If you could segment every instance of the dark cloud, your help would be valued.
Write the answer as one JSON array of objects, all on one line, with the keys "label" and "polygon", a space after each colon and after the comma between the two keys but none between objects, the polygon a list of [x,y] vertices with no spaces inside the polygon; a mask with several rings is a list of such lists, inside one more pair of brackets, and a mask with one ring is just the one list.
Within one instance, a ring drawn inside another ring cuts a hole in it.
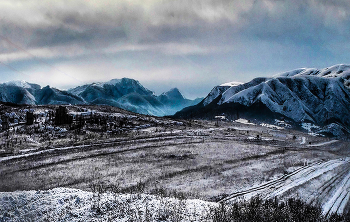
[{"label": "dark cloud", "polygon": [[[171,41],[202,40],[214,42],[216,38],[218,43],[224,39],[228,42],[230,35],[233,41],[236,36],[242,35],[246,38],[253,38],[299,44],[309,44],[322,45],[335,38],[349,38],[350,5],[348,1],[332,1],[318,0],[296,1],[274,0],[249,1],[205,0],[187,1],[183,0],[155,1],[139,1],[131,2],[126,0],[117,2],[105,0],[91,4],[82,0],[78,0],[73,2],[60,0],[49,3],[40,3],[36,8],[33,4],[39,1],[29,1],[34,3],[25,3],[21,0],[23,7],[17,8],[13,6],[12,10],[23,10],[24,14],[33,15],[33,18],[19,20],[12,16],[3,20],[2,27],[6,27],[8,35],[12,38],[15,33],[20,33],[24,36],[28,36],[31,41],[29,46],[27,40],[22,40],[23,44],[30,47],[49,45],[60,45],[90,41],[97,45],[109,45],[109,42],[118,42],[130,41],[135,43],[144,42]],[[11,27],[17,31],[8,31]]]},{"label": "dark cloud", "polygon": [[[51,61],[54,66],[61,66],[72,72],[81,72],[80,78],[89,77],[103,67],[98,65],[86,71],[84,62],[77,63],[73,69],[72,63],[67,66],[63,62],[85,59],[87,64],[97,58],[100,63],[108,62],[115,64],[102,72],[106,78],[114,77],[111,68],[116,73],[130,74],[127,69],[135,68],[141,79],[145,79],[142,73],[156,79],[156,76],[149,75],[149,70],[167,70],[168,85],[175,81],[171,76],[181,72],[183,76],[195,76],[182,85],[188,92],[199,91],[200,85],[205,86],[203,92],[214,82],[239,80],[245,81],[253,77],[304,66],[314,66],[323,67],[337,63],[348,63],[350,44],[350,2],[346,0],[310,0],[300,1],[278,0],[169,0],[165,1],[151,0],[105,0],[95,1],[77,0],[73,1],[65,0],[48,1],[36,0],[26,1],[22,0],[0,1],[0,34],[29,51],[38,58]],[[38,64],[35,58],[0,37],[0,62],[29,64],[31,60]],[[209,82],[197,83],[199,78]],[[188,90],[192,83],[194,90]],[[28,68],[28,73],[33,70]],[[24,66],[21,70],[26,71]]]}]

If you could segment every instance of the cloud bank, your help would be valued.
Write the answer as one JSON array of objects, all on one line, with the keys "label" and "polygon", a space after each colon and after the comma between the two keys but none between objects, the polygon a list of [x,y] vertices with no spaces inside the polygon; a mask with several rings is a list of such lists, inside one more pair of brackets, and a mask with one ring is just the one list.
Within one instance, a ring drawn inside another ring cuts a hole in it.
[{"label": "cloud bank", "polygon": [[[130,0],[77,0],[73,1],[65,0],[46,1],[36,0],[14,0],[0,2],[0,62],[7,65],[1,66],[0,71],[5,80],[16,77],[44,81],[41,76],[47,76],[47,84],[65,87],[79,83],[75,78],[82,82],[108,80],[107,78],[118,78],[128,75],[145,82],[156,91],[174,85],[194,96],[203,95],[215,85],[225,81],[245,81],[260,75],[272,75],[278,72],[301,67],[323,67],[337,63],[349,63],[350,33],[350,2],[346,0],[312,0],[298,1],[276,0]],[[10,70],[8,66],[19,71]]]}]

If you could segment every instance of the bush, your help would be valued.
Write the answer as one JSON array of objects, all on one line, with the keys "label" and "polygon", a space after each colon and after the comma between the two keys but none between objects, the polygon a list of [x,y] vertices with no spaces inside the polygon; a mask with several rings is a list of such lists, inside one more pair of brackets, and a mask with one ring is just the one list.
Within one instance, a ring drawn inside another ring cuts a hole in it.
[{"label": "bush", "polygon": [[346,216],[342,216],[337,214],[328,215],[328,216],[323,215],[320,207],[314,206],[306,203],[298,199],[289,199],[286,201],[278,201],[275,197],[275,199],[264,200],[259,197],[254,197],[248,201],[242,201],[231,204],[220,203],[220,206],[212,208],[208,219],[214,222],[240,222],[251,221],[268,222],[273,221],[277,222],[281,221],[306,222],[342,222],[349,221]]}]

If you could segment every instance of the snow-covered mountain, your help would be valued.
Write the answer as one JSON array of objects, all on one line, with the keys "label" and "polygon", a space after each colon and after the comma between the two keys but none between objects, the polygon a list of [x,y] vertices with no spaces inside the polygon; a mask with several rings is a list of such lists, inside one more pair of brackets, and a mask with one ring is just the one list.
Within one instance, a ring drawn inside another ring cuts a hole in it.
[{"label": "snow-covered mountain", "polygon": [[167,92],[163,93],[159,96],[158,95],[158,100],[167,107],[167,111],[168,115],[171,114],[171,115],[176,113],[178,111],[185,107],[191,106],[199,103],[202,99],[203,98],[198,98],[194,100],[190,100],[183,97],[183,96],[177,88],[173,88]]},{"label": "snow-covered mountain", "polygon": [[34,95],[37,90],[40,90],[40,86],[36,84],[31,84],[24,81],[10,81],[12,82],[8,82],[1,84],[0,85],[0,101],[7,102],[9,102],[19,104],[35,104],[35,99]]},{"label": "snow-covered mountain", "polygon": [[45,104],[83,104],[85,103],[83,99],[67,92],[63,91],[47,86],[43,88],[39,85],[30,83],[23,81],[13,81],[0,84],[0,101],[4,102],[8,102],[18,104],[42,105]]},{"label": "snow-covered mountain", "polygon": [[40,105],[51,104],[83,104],[85,103],[83,99],[68,92],[59,90],[54,88],[49,87],[51,86],[46,86],[39,90],[35,93],[36,103],[36,104]]},{"label": "snow-covered mountain", "polygon": [[142,95],[151,95],[154,93],[141,85],[138,81],[132,79],[124,78],[122,79],[114,79],[110,81],[103,83],[94,83],[81,86],[68,90],[71,93],[81,97],[87,102],[91,102],[99,98],[109,99],[116,100],[128,94],[135,93]]},{"label": "snow-covered mountain", "polygon": [[171,115],[187,106],[194,105],[198,103],[202,99],[190,100],[183,97],[179,90],[175,88],[158,96],[151,91],[147,89],[134,79],[123,78],[121,79],[114,79],[107,82],[94,83],[76,87],[67,91],[64,91],[48,86],[41,88],[41,85],[33,84],[23,81],[14,81],[0,84],[0,101],[18,104],[45,105],[46,104],[84,104],[107,105],[114,106],[138,113],[158,116]]},{"label": "snow-covered mountain", "polygon": [[225,114],[229,118],[234,119],[243,117],[245,118],[269,121],[273,121],[276,119],[281,119],[295,123],[297,125],[304,122],[308,122],[326,128],[333,128],[328,130],[339,134],[349,132],[350,126],[350,65],[336,65],[331,67],[323,69],[299,69],[276,75],[270,78],[256,78],[249,82],[242,84],[225,84],[215,87],[202,102],[195,106],[187,108],[175,114],[176,117],[189,118],[193,117],[198,118],[212,118],[217,115]]},{"label": "snow-covered mountain", "polygon": [[77,87],[67,91],[84,99],[88,103],[95,104],[116,106],[127,110],[139,113],[160,116],[171,115],[187,106],[193,105],[201,101],[198,100],[189,100],[184,98],[177,88],[175,88],[158,96],[154,95],[154,93],[143,86],[136,80],[127,78],[120,79],[114,79],[110,81],[102,83],[94,83]]}]

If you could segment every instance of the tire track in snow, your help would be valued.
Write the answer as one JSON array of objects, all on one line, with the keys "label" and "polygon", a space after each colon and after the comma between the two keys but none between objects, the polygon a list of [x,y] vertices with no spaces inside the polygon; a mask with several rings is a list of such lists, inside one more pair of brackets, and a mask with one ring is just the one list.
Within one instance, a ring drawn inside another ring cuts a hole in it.
[{"label": "tire track in snow", "polygon": [[236,197],[243,196],[247,194],[249,194],[253,192],[262,191],[266,189],[269,189],[274,188],[281,185],[287,179],[297,174],[302,171],[312,167],[315,165],[321,164],[323,162],[315,162],[317,163],[309,164],[311,165],[301,167],[294,171],[281,177],[274,180],[269,181],[261,185],[250,188],[249,189],[233,193],[226,197],[218,201],[219,202],[224,202],[228,200],[232,199]]},{"label": "tire track in snow", "polygon": [[344,210],[350,198],[350,191],[349,193],[350,187],[350,168],[349,166],[347,175],[344,177],[337,189],[333,195],[323,206],[323,213],[327,215],[332,212],[343,213]]},{"label": "tire track in snow", "polygon": [[286,181],[287,183],[283,186],[280,188],[276,190],[271,194],[270,193],[269,198],[273,198],[277,196],[279,196],[288,191],[292,189],[302,185],[319,176],[325,173],[334,169],[335,168],[340,166],[346,162],[339,159],[336,160],[332,160],[319,164],[321,165],[315,166],[315,165],[311,167],[301,171],[294,175],[293,178],[290,178],[290,182]]},{"label": "tire track in snow", "polygon": [[[269,181],[261,185],[250,188],[242,191],[236,192],[217,202],[224,202],[236,198],[236,197],[261,194],[269,194],[265,197],[268,199],[278,196],[280,196],[293,189],[297,189],[307,183],[318,178],[326,173],[331,171],[346,164],[349,164],[349,159],[337,159],[324,162],[319,162],[303,167],[301,167],[291,173],[274,180]],[[324,210],[324,212],[335,212],[342,213],[350,198],[350,193],[348,193],[348,189],[350,189],[350,177],[349,166],[347,166],[333,177],[325,182],[321,187],[321,195],[325,197],[329,196],[329,192],[333,189],[332,185],[335,185],[331,182],[341,183],[334,196],[328,201],[328,205],[324,203],[324,198],[320,199]],[[315,198],[315,192],[310,198]]]},{"label": "tire track in snow", "polygon": [[342,169],[334,176],[329,180],[326,182],[319,188],[310,195],[307,202],[311,204],[315,202],[317,203],[315,204],[321,205],[323,201],[327,198],[334,189],[335,185],[340,183],[341,181],[346,175],[349,171],[349,166],[344,166],[344,169]]}]

